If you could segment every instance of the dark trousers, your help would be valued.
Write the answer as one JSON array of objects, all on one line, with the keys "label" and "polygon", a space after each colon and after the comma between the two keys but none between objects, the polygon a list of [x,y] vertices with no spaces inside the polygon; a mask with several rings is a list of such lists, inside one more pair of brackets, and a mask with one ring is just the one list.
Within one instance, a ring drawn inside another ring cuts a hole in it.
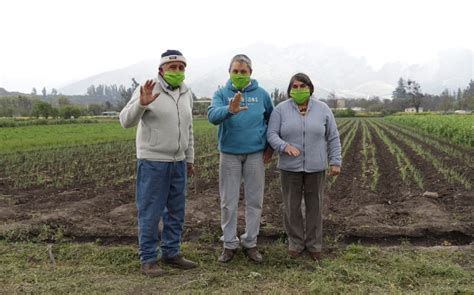
[{"label": "dark trousers", "polygon": [[[281,175],[282,195],[284,207],[284,226],[288,236],[289,246],[289,250],[300,252],[305,249],[312,252],[320,252],[322,248],[322,211],[323,207],[322,203],[324,190],[325,178],[325,171],[312,173],[300,172],[293,172],[281,170]],[[302,207],[302,203],[303,197],[305,206],[305,216],[303,216]]]}]

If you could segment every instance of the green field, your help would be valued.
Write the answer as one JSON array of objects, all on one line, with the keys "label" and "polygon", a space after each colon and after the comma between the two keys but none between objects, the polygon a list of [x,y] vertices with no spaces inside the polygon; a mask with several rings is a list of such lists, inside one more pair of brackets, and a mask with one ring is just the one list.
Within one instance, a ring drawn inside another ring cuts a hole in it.
[{"label": "green field", "polygon": [[[0,154],[17,151],[35,150],[52,148],[76,146],[118,141],[127,140],[134,140],[135,136],[136,128],[130,128],[126,129],[122,128],[117,120],[116,122],[110,121],[98,123],[78,124],[31,125],[31,126],[10,127],[0,128]],[[195,119],[194,124],[195,132],[199,135],[213,128],[205,119]]]},{"label": "green field", "polygon": [[130,140],[134,139],[135,133],[135,128],[123,129],[118,122],[112,122],[110,123],[76,124],[56,125],[46,125],[18,127],[8,127],[0,129],[0,140],[2,143],[0,149],[0,153],[19,151],[33,150],[51,148],[79,145],[83,145],[99,143],[122,140]]},{"label": "green field", "polygon": [[[82,185],[104,186],[120,184],[129,181],[134,174],[135,148],[135,136],[136,128],[123,129],[118,122],[107,122],[103,123],[51,125],[0,128],[0,139],[2,143],[0,147],[0,162],[4,167],[4,173],[12,187],[19,188],[50,187],[62,188],[77,184]],[[215,151],[215,127],[203,119],[195,119],[194,124],[197,155],[204,155]],[[22,175],[22,177],[15,177],[15,175]]]},{"label": "green field", "polygon": [[421,130],[431,135],[433,135],[450,140],[452,142],[469,146],[474,147],[474,115],[435,115],[431,114],[425,115],[422,114],[418,115],[412,115],[390,116],[384,120],[401,124],[407,126],[412,127],[416,130]]},{"label": "green field", "polygon": [[[208,225],[218,217],[218,165],[219,161],[215,127],[205,119],[194,119],[196,174],[189,181],[187,210],[194,205],[193,217],[198,223],[191,223],[194,239],[183,243],[183,254],[199,263],[199,269],[190,271],[168,270],[169,274],[161,278],[150,279],[140,275],[136,244],[120,240],[122,230],[136,231],[132,209],[135,172],[135,128],[123,129],[118,122],[39,125],[0,128],[0,294],[35,293],[124,294],[159,293],[238,294],[245,293],[293,294],[473,294],[474,260],[473,246],[469,244],[469,224],[472,220],[470,196],[474,163],[470,146],[473,138],[469,131],[463,142],[426,128],[424,124],[440,126],[445,122],[462,130],[470,130],[474,116],[434,116],[430,115],[381,118],[345,118],[337,120],[342,146],[343,168],[350,172],[327,180],[327,193],[335,210],[329,212],[333,226],[340,225],[337,229],[324,229],[325,239],[322,263],[316,264],[307,257],[292,259],[287,256],[285,239],[280,221],[280,184],[274,161],[267,169],[266,193],[264,203],[265,230],[277,230],[278,235],[265,236],[260,246],[266,260],[263,265],[250,264],[240,251],[235,260],[227,265],[218,264],[217,257],[221,249],[219,228]],[[435,247],[419,247],[411,245],[408,237],[402,237],[386,246],[383,230],[376,233],[382,238],[373,240],[374,246],[346,243],[340,230],[355,226],[362,231],[396,229],[399,224],[402,234],[413,225],[415,233],[445,227],[435,242],[418,237],[423,245],[439,245]],[[84,232],[103,228],[121,243],[103,245],[102,236],[92,236],[93,243],[79,243]],[[443,197],[432,199],[421,197],[425,190],[433,188],[448,191]],[[459,246],[450,236],[464,229]],[[367,213],[367,222],[347,224]],[[51,242],[55,265],[48,255],[47,244]],[[463,206],[454,207],[452,203],[453,198]],[[441,224],[430,218],[432,211]]]}]

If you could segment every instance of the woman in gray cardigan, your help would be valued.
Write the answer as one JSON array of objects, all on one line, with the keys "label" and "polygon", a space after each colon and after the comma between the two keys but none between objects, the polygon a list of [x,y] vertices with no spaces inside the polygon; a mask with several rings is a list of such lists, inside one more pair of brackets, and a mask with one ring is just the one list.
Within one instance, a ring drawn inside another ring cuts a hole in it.
[{"label": "woman in gray cardigan", "polygon": [[[313,96],[314,88],[313,84],[308,76],[302,73],[298,73],[291,78],[287,91],[289,99],[279,104],[274,110],[270,118],[267,134],[268,143],[279,153],[278,167],[281,171],[281,181],[284,210],[284,224],[289,244],[288,253],[290,257],[299,257],[306,248],[312,259],[317,260],[321,259],[322,239],[322,204],[326,170],[329,163],[328,175],[333,176],[340,174],[341,158],[341,148],[339,135],[332,111],[326,104],[318,100]],[[306,209],[305,220],[303,219],[301,206],[303,197]]]}]

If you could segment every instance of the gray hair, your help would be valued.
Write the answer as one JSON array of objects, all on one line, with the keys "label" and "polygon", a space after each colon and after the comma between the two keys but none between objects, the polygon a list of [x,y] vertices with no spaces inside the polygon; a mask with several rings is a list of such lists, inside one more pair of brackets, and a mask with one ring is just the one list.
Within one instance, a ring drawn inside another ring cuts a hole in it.
[{"label": "gray hair", "polygon": [[237,62],[245,64],[249,67],[251,73],[252,71],[252,63],[250,59],[247,55],[243,54],[236,54],[232,59],[229,66],[229,73],[234,62]]}]

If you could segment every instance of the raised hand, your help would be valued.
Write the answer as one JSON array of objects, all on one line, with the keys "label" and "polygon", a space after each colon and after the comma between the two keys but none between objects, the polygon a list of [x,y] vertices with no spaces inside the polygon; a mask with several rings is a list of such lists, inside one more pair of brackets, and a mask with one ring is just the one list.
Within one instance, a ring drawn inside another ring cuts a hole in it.
[{"label": "raised hand", "polygon": [[152,93],[155,85],[157,83],[152,81],[154,80],[147,80],[144,85],[140,87],[140,103],[142,106],[146,106],[153,102],[160,94],[159,92],[154,94]]},{"label": "raised hand", "polygon": [[238,92],[237,92],[233,99],[229,102],[229,112],[233,113],[237,113],[243,110],[247,110],[248,108],[248,106],[240,106],[241,99],[241,95],[240,91]]},{"label": "raised hand", "polygon": [[286,153],[291,156],[298,156],[300,155],[300,151],[296,148],[290,145],[291,144],[286,144],[288,145],[285,148],[285,153]]}]

